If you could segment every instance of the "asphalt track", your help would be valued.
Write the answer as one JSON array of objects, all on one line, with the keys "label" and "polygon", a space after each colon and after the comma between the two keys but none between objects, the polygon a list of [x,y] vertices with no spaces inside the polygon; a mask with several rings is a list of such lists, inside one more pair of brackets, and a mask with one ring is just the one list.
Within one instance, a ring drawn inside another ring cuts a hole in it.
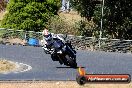
[{"label": "asphalt track", "polygon": [[[50,57],[50,55],[46,55],[43,51],[41,47],[24,46],[8,45],[0,45],[0,58],[4,58],[11,61],[22,63],[26,64],[31,66],[33,68],[30,70],[25,72],[15,73],[4,74],[0,74],[0,80],[75,80],[77,71],[76,69],[70,68],[63,65],[61,65],[57,62],[53,62]],[[87,73],[100,74],[128,74],[132,75],[132,54],[116,53],[101,52],[97,51],[93,52],[87,51],[83,51],[79,50],[78,52],[77,50],[77,60],[78,66],[84,67],[87,72]]]}]

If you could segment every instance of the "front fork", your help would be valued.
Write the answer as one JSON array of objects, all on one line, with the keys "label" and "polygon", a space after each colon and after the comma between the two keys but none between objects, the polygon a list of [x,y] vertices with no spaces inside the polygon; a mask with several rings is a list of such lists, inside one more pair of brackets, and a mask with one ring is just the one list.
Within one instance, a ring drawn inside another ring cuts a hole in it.
[{"label": "front fork", "polygon": [[64,59],[63,61],[64,57],[63,53],[57,53],[57,56],[60,64],[63,64],[64,63]]},{"label": "front fork", "polygon": [[68,46],[66,47],[68,51],[67,51],[70,56],[72,56],[72,58],[76,59],[76,55],[74,51]]},{"label": "front fork", "polygon": [[62,53],[58,53],[58,55],[57,55],[59,59],[60,64],[69,65],[67,63],[67,59],[65,57],[67,53],[63,50],[62,51],[61,49]]}]

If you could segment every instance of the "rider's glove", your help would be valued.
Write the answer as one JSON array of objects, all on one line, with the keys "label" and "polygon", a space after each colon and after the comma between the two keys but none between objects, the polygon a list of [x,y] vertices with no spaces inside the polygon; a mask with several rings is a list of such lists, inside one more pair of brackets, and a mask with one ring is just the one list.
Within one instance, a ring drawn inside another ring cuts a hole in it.
[{"label": "rider's glove", "polygon": [[44,51],[46,54],[50,54],[50,52],[48,48],[44,47],[42,47]]}]

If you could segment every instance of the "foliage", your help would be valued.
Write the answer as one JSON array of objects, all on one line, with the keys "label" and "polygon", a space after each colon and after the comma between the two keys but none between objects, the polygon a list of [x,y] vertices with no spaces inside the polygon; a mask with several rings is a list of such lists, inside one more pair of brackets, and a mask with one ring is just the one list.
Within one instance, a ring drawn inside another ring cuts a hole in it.
[{"label": "foliage", "polygon": [[79,33],[79,32],[75,26],[76,25],[70,25],[66,22],[64,20],[66,19],[63,19],[58,16],[55,16],[51,18],[47,23],[47,25],[51,32],[56,33],[69,34],[78,35]]},{"label": "foliage", "polygon": [[[107,0],[103,0],[105,1],[103,20],[103,37],[117,38],[122,39],[122,38],[125,39],[132,39],[132,1],[130,0],[113,0],[115,1]],[[98,33],[100,29],[101,12],[101,7],[96,7],[96,2],[95,2],[92,0],[72,0],[73,5],[81,15],[82,16],[86,18],[88,19],[86,20],[91,20],[92,16],[93,17],[93,21],[98,25],[97,27]]]},{"label": "foliage", "polygon": [[94,9],[96,9],[96,2],[94,2],[91,0],[71,0],[72,6],[73,8],[77,10],[80,14],[81,16],[86,18],[86,20],[81,21],[77,23],[77,28],[80,32],[81,35],[86,36],[90,36],[99,37],[97,36],[99,33],[98,29],[99,29],[97,25],[92,21],[94,21],[93,18],[95,11]]},{"label": "foliage", "polygon": [[92,21],[86,21],[82,20],[76,23],[76,28],[80,33],[80,35],[90,37],[90,36],[94,36],[97,35],[93,33],[96,33],[96,24]]},{"label": "foliage", "polygon": [[7,7],[8,13],[7,13],[2,21],[2,26],[6,28],[9,28],[21,30],[39,31],[43,29],[45,27],[46,23],[50,18],[51,16],[56,15],[59,8],[57,2],[55,3],[49,2],[54,0],[23,0],[25,1],[21,0],[10,0],[9,5]]},{"label": "foliage", "polygon": [[114,1],[106,0],[105,4],[108,8],[109,10],[109,14],[105,14],[107,15],[103,16],[107,18],[107,20],[104,25],[108,25],[104,27],[107,29],[108,35],[109,33],[112,37],[112,38],[116,37],[114,38],[119,38],[132,39],[132,1],[130,0],[118,0]]},{"label": "foliage", "polygon": [[80,13],[82,17],[86,17],[87,20],[91,20],[92,15],[93,17],[94,10],[92,9],[94,9],[96,4],[91,0],[71,0],[72,6],[74,8]]},{"label": "foliage", "polygon": [[96,24],[93,23],[93,21],[85,21],[81,20],[76,22],[75,24],[71,24],[67,23],[68,22],[64,20],[66,19],[63,19],[58,16],[56,16],[52,17],[47,23],[47,26],[50,30],[51,32],[59,34],[58,33],[66,34],[79,35],[91,36],[94,35],[92,36],[96,35],[92,33],[96,33],[92,31],[96,31],[95,28],[96,28]]}]

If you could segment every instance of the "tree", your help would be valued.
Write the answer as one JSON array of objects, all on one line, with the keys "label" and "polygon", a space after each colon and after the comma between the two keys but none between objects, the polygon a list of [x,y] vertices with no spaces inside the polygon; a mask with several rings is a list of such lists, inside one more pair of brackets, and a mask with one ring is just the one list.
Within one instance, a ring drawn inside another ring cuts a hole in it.
[{"label": "tree", "polygon": [[79,12],[81,16],[86,18],[87,20],[91,20],[91,16],[92,17],[94,12],[95,6],[96,5],[95,2],[94,2],[91,0],[71,0],[72,6],[74,8]]},{"label": "tree", "polygon": [[128,39],[132,39],[132,0],[115,0],[117,1],[106,0],[105,3],[106,6],[108,7],[109,11],[108,13],[110,14],[107,14],[103,17],[107,18],[107,20],[104,25],[108,25],[104,27],[106,28],[105,29],[109,35],[111,35],[112,38],[121,38]]},{"label": "tree", "polygon": [[97,37],[98,31],[99,28],[97,28],[98,26],[93,22],[93,18],[95,14],[94,14],[96,10],[97,9],[96,4],[100,4],[100,2],[96,0],[71,0],[72,6],[72,7],[78,11],[80,13],[81,17],[87,18],[84,20],[79,22],[80,27],[79,28],[79,29],[83,36],[91,36],[91,35],[95,37]]},{"label": "tree", "polygon": [[[105,0],[104,12],[103,19],[103,36],[106,37],[124,39],[132,39],[132,1],[130,0],[115,0],[113,1],[109,0]],[[92,16],[93,17],[93,21],[98,25],[96,29],[99,31],[100,29],[101,12],[101,7],[97,7],[96,4],[96,2],[94,3],[95,0],[72,0],[73,2],[73,4],[79,13],[81,13],[81,17],[82,16],[86,18],[91,20]]]},{"label": "tree", "polygon": [[8,13],[7,13],[2,21],[2,26],[6,28],[9,28],[22,30],[39,31],[43,29],[46,25],[46,23],[50,18],[51,16],[56,15],[59,8],[57,4],[55,3],[48,2],[53,0],[10,0],[9,3],[9,5],[7,7]]}]

